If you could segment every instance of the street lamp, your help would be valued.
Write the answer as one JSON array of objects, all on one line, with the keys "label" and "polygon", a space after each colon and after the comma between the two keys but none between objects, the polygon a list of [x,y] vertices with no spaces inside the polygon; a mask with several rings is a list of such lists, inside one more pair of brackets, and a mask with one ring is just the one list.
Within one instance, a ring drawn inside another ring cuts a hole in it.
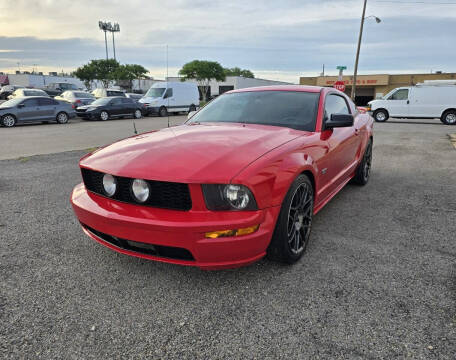
[{"label": "street lamp", "polygon": [[352,89],[351,93],[351,97],[354,102],[355,101],[356,91],[357,74],[358,70],[358,65],[359,59],[360,49],[362,38],[364,23],[365,19],[370,18],[374,18],[377,23],[381,23],[381,19],[373,15],[366,17],[365,14],[366,10],[367,0],[364,0],[364,4],[363,9],[359,34],[357,50],[355,64]]},{"label": "street lamp", "polygon": [[106,32],[112,32],[113,48],[114,59],[116,59],[115,47],[114,34],[116,32],[120,32],[120,27],[118,23],[110,24],[112,23],[108,22],[99,21],[99,29],[103,31],[104,31],[105,37],[106,57],[107,61],[108,59],[107,38]]}]

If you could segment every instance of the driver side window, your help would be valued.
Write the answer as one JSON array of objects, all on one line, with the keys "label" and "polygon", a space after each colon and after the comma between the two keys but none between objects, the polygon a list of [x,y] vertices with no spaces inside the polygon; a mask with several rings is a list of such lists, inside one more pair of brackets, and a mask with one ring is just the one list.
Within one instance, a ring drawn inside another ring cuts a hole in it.
[{"label": "driver side window", "polygon": [[390,96],[389,100],[408,100],[408,96],[409,90],[407,89],[401,89],[397,91]]},{"label": "driver side window", "polygon": [[331,119],[331,115],[334,114],[350,114],[350,113],[346,100],[341,96],[333,94],[331,94],[327,96],[325,104],[325,121]]}]

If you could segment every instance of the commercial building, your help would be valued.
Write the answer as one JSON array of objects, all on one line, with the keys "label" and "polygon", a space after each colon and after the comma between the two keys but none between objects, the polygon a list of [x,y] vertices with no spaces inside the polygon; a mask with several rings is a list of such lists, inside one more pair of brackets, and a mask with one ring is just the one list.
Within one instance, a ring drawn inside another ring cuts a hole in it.
[{"label": "commercial building", "polygon": [[0,74],[0,86],[5,85],[12,85],[24,87],[35,88],[42,88],[47,85],[53,83],[70,83],[75,85],[79,88],[84,88],[84,84],[78,79],[74,77],[68,76],[60,76],[56,73],[52,73],[49,75],[40,74],[22,73],[17,74]]},{"label": "commercial building", "polygon": [[[252,87],[266,86],[275,85],[286,85],[291,84],[285,82],[270,80],[255,78],[247,78],[240,76],[227,76],[224,82],[213,80],[209,83],[210,86],[207,93],[207,98],[220,95],[227,91],[245,88]],[[168,81],[181,81],[181,77],[167,77]],[[192,82],[196,84],[196,81],[190,80],[185,81],[188,82]],[[201,94],[201,88],[200,91]]]},{"label": "commercial building", "polygon": [[[417,83],[421,83],[427,80],[456,80],[456,73],[434,73],[430,74],[405,74],[391,75],[387,74],[365,75],[357,75],[356,100],[357,105],[366,105],[368,101],[381,97],[385,95],[394,88],[416,85]],[[300,85],[326,86],[332,86],[338,80],[338,76],[320,76],[316,77],[300,77]],[[353,83],[353,76],[342,76],[346,86],[346,94],[350,96]]]}]

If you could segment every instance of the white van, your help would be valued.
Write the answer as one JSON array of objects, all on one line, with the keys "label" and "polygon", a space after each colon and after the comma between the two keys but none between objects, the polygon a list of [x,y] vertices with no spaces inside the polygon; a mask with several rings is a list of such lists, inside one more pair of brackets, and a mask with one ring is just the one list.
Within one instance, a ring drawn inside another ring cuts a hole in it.
[{"label": "white van", "polygon": [[183,111],[187,112],[196,111],[199,106],[199,94],[197,85],[193,83],[177,82],[158,82],[153,84],[151,88],[147,92],[138,102],[145,104],[149,114],[157,114],[161,116],[167,116],[168,112],[179,112]]},{"label": "white van", "polygon": [[456,125],[456,85],[445,83],[440,84],[424,83],[416,86],[396,88],[381,99],[372,101],[368,103],[368,110],[377,122],[383,122],[387,121],[389,117],[408,118],[439,118],[444,124],[451,125]]}]

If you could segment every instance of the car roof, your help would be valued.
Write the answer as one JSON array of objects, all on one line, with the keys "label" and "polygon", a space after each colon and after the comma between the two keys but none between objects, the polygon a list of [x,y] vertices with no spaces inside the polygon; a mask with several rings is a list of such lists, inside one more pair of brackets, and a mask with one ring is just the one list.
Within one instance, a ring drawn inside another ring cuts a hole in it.
[{"label": "car roof", "polygon": [[303,92],[320,93],[323,87],[316,86],[294,85],[273,85],[269,86],[253,87],[240,89],[228,91],[227,93],[247,92],[266,91],[278,91]]},{"label": "car roof", "polygon": [[52,97],[46,96],[21,96],[16,98],[25,99],[37,99],[41,98],[45,99],[49,99]]}]

